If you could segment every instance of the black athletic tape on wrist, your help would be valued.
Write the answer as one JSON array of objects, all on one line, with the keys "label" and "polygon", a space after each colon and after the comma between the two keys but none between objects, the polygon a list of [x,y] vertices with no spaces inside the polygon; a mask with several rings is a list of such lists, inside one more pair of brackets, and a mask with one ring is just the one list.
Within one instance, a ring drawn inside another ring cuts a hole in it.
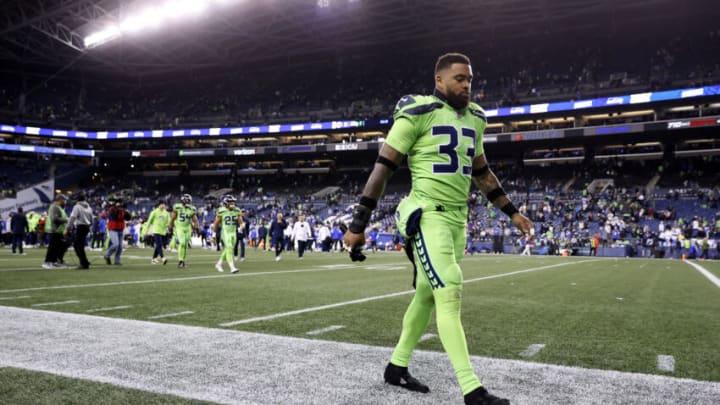
[{"label": "black athletic tape on wrist", "polygon": [[389,159],[386,158],[382,156],[378,156],[377,160],[376,158],[376,163],[378,163],[382,164],[386,166],[392,171],[396,171],[398,167],[398,165],[393,162]]},{"label": "black athletic tape on wrist", "polygon": [[514,214],[519,212],[512,202],[508,202],[508,203],[504,205],[501,209],[507,216],[511,218]]},{"label": "black athletic tape on wrist", "polygon": [[365,196],[361,196],[360,200],[358,202],[359,204],[364,206],[370,209],[371,210],[375,209],[377,205],[377,200]]},{"label": "black athletic tape on wrist", "polygon": [[354,209],[353,214],[352,220],[349,226],[349,231],[353,233],[363,233],[369,222],[372,213],[372,209],[368,207],[363,204],[357,204]]},{"label": "black athletic tape on wrist", "polygon": [[473,169],[471,174],[474,178],[476,176],[480,176],[484,175],[489,172],[489,165],[486,165],[480,168],[474,169]]},{"label": "black athletic tape on wrist", "polygon": [[489,201],[494,203],[495,200],[500,197],[506,195],[506,192],[501,188],[503,187],[498,187],[488,192],[486,196]]}]

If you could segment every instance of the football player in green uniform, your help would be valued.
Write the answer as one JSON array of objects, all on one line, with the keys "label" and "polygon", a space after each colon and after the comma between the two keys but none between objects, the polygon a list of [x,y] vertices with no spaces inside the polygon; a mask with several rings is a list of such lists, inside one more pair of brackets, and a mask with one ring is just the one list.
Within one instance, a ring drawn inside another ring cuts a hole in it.
[{"label": "football player in green uniform", "polygon": [[192,196],[188,194],[181,195],[180,203],[174,204],[169,226],[169,234],[173,236],[173,230],[178,240],[178,267],[183,268],[186,266],[186,255],[188,246],[191,241],[192,232],[193,228],[197,232],[199,228],[199,224],[197,216],[197,210],[192,204]]},{"label": "football player in green uniform", "polygon": [[235,273],[239,271],[234,265],[233,254],[235,243],[237,236],[237,230],[238,226],[243,226],[241,211],[236,205],[236,200],[234,196],[230,195],[225,195],[222,200],[222,206],[217,213],[213,225],[214,234],[218,235],[219,228],[221,227],[221,231],[224,247],[219,260],[216,264],[215,268],[220,272],[224,272],[222,264],[224,258],[229,265],[231,273]]},{"label": "football player in green uniform", "polygon": [[352,221],[344,241],[351,249],[351,260],[365,260],[361,250],[365,243],[364,231],[389,178],[407,154],[412,180],[412,191],[398,206],[396,216],[398,227],[406,241],[408,255],[416,269],[415,294],[404,316],[402,334],[383,375],[386,382],[414,391],[429,393],[429,387],[410,375],[407,368],[412,353],[430,321],[432,311],[436,309],[437,327],[442,344],[453,366],[466,404],[507,405],[509,401],[490,394],[482,385],[472,368],[460,315],[463,277],[459,264],[465,249],[468,207],[467,203],[471,182],[526,235],[532,236],[533,223],[515,209],[488,164],[483,147],[483,134],[487,123],[483,109],[470,102],[472,71],[469,59],[464,54],[453,53],[440,56],[435,67],[435,92],[430,96],[415,95],[402,97],[396,106],[393,125],[366,184],[361,198],[354,210]]}]

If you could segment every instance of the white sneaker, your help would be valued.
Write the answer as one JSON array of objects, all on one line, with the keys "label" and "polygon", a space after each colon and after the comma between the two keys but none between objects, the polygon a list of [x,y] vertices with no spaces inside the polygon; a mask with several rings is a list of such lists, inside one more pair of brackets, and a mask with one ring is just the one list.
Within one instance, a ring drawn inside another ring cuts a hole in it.
[{"label": "white sneaker", "polygon": [[236,273],[240,271],[237,268],[233,267],[231,267],[230,270],[231,273]]},{"label": "white sneaker", "polygon": [[216,270],[219,272],[224,272],[224,270],[221,263],[217,263],[215,266]]},{"label": "white sneaker", "polygon": [[242,262],[243,262],[247,259],[244,257],[243,257],[239,260]]},{"label": "white sneaker", "polygon": [[154,259],[151,260],[151,264],[158,264],[158,260],[154,258]]},{"label": "white sneaker", "polygon": [[167,264],[168,259],[166,258],[162,258],[162,264],[165,265]]},{"label": "white sneaker", "polygon": [[276,255],[275,261],[279,261],[281,260],[281,256],[279,254],[277,257]]},{"label": "white sneaker", "polygon": [[234,256],[234,261],[238,261],[238,256]]},{"label": "white sneaker", "polygon": [[42,268],[47,269],[52,269],[55,267],[51,264],[53,263],[46,262],[44,264],[43,262]]}]

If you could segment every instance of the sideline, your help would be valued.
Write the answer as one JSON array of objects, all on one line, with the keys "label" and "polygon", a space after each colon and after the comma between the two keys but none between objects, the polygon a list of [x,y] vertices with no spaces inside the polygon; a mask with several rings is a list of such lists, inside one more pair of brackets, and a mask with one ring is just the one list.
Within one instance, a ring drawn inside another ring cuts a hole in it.
[{"label": "sideline", "polygon": [[[220,403],[247,404],[400,404],[429,405],[462,403],[462,396],[446,353],[417,350],[413,355],[413,375],[431,385],[431,393],[421,395],[385,384],[381,374],[391,353],[391,348],[207,328],[0,306],[0,366],[14,367],[104,383],[151,392]],[[513,405],[544,404],[715,404],[720,396],[720,383],[644,374],[553,365],[523,361],[471,356],[471,362],[488,388],[497,395],[510,398]]]}]

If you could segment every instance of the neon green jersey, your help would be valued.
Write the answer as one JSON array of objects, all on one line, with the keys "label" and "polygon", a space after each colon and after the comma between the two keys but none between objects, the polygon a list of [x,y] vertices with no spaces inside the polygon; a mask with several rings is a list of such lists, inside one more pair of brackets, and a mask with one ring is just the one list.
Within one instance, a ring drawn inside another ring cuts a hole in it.
[{"label": "neon green jersey", "polygon": [[464,110],[456,110],[447,103],[441,95],[424,96],[420,95],[403,96],[396,106],[394,114],[394,123],[385,142],[391,147],[408,156],[408,164],[412,177],[412,193],[421,199],[453,206],[465,206],[471,184],[472,162],[474,158],[483,154],[483,135],[487,123],[483,109],[474,103],[470,103]]},{"label": "neon green jersey", "polygon": [[155,208],[151,213],[146,224],[147,227],[152,226],[152,233],[156,234],[165,235],[170,221],[170,214],[166,209],[162,208]]},{"label": "neon green jersey", "polygon": [[191,205],[187,206],[180,203],[173,205],[173,211],[175,211],[177,216],[175,220],[174,225],[178,227],[187,228],[191,227],[192,223],[192,218],[196,215],[197,211],[195,207]]},{"label": "neon green jersey", "polygon": [[238,218],[241,212],[239,208],[236,207],[232,208],[222,207],[218,210],[217,214],[221,219],[220,224],[221,222],[222,232],[225,233],[236,232],[238,224]]}]

